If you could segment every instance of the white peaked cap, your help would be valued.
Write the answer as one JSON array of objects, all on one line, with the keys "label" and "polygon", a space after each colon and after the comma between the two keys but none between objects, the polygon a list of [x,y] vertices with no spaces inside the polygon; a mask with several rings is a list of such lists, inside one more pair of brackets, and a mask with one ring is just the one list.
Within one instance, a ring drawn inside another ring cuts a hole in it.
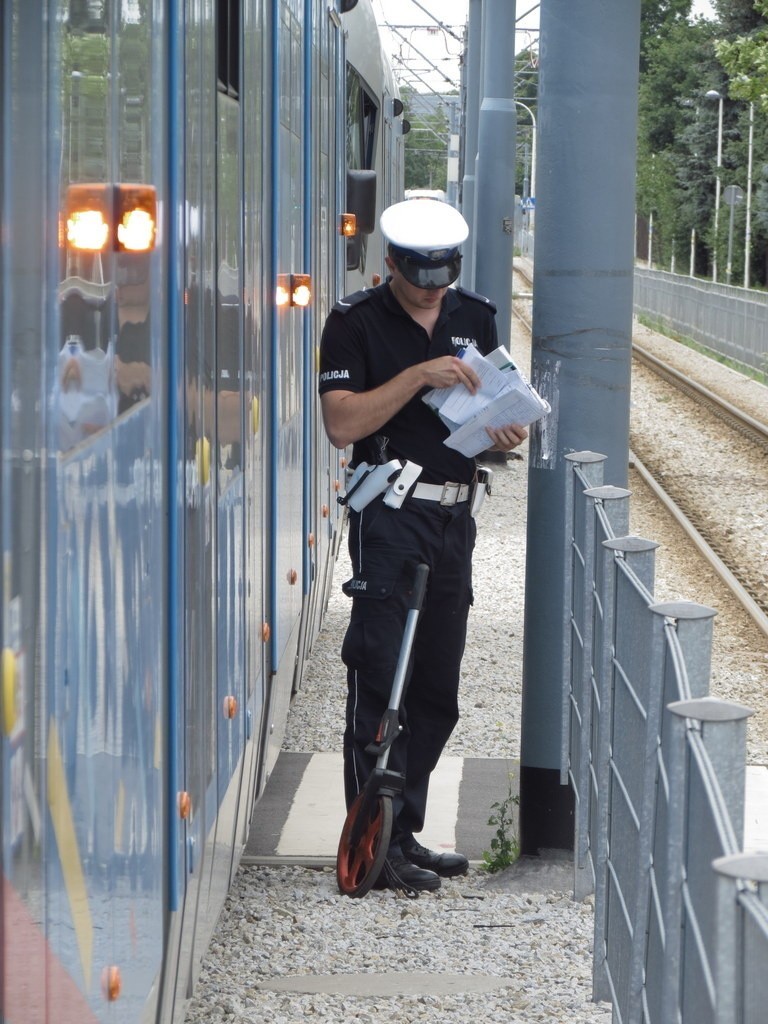
[{"label": "white peaked cap", "polygon": [[395,246],[416,251],[434,258],[440,250],[454,249],[465,241],[469,233],[468,225],[462,215],[453,207],[443,201],[432,198],[413,198],[393,205],[384,210],[380,219],[380,227],[386,239]]}]

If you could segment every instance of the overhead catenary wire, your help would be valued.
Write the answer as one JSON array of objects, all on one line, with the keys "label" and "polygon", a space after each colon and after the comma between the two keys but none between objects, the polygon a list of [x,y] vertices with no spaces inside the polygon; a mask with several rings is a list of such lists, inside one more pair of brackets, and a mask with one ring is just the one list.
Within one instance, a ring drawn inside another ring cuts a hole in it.
[{"label": "overhead catenary wire", "polygon": [[385,23],[387,28],[398,36],[424,60],[433,68],[435,72],[441,76],[453,89],[459,90],[459,84],[451,79],[420,50],[396,27]]},{"label": "overhead catenary wire", "polygon": [[454,31],[443,23],[417,0],[410,0],[414,5],[421,10],[439,26],[441,30],[449,34],[459,42],[463,43],[463,39],[457,35]]}]

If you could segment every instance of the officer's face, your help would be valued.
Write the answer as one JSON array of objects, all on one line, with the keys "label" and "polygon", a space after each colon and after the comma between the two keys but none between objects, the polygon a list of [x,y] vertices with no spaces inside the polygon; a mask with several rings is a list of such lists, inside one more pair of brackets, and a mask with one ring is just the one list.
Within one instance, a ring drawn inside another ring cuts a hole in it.
[{"label": "officer's face", "polygon": [[385,262],[392,276],[390,286],[396,298],[405,308],[410,307],[420,309],[433,309],[440,306],[448,288],[422,289],[408,282],[390,257],[386,257]]}]

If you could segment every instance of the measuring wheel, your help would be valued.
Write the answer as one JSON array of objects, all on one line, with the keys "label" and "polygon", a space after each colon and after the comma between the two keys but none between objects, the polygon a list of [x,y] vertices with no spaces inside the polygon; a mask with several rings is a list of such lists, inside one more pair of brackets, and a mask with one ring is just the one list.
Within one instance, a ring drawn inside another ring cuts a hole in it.
[{"label": "measuring wheel", "polygon": [[347,815],[340,839],[337,856],[337,880],[340,892],[353,898],[364,896],[372,887],[382,871],[387,853],[392,829],[393,817],[392,798],[388,795],[380,794],[368,799],[364,790],[356,798]]},{"label": "measuring wheel", "polygon": [[350,807],[345,820],[337,852],[337,881],[341,893],[354,898],[363,896],[370,891],[384,868],[393,826],[393,797],[402,791],[405,779],[401,773],[387,769],[389,750],[402,730],[399,720],[399,710],[418,618],[425,592],[429,566],[420,563],[416,569],[408,607],[404,633],[388,706],[381,720],[376,740],[366,747],[366,752],[377,757],[376,765],[367,782]]}]

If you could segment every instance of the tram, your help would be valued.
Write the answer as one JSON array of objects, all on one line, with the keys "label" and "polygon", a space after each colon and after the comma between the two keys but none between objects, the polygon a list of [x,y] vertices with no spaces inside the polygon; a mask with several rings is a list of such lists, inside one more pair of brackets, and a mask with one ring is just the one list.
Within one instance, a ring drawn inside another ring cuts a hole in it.
[{"label": "tram", "polygon": [[0,935],[2,1019],[10,1024],[180,1021],[248,834],[250,817],[280,750],[286,718],[324,612],[339,535],[344,458],[324,438],[316,393],[317,351],[324,317],[340,295],[377,282],[384,270],[378,213],[403,195],[403,108],[383,53],[370,0],[57,0],[6,0],[0,11],[0,210],[0,319],[2,323],[0,525],[2,532],[2,885]]}]

